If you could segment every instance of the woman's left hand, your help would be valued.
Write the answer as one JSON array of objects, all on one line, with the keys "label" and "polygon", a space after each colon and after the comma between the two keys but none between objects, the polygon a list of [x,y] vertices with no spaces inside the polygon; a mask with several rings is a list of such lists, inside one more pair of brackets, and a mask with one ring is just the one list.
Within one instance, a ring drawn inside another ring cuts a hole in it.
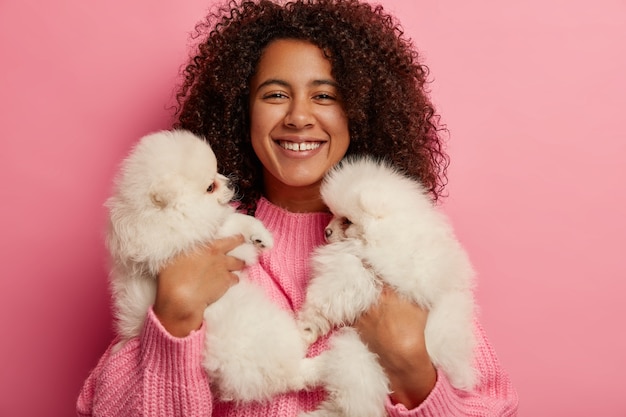
[{"label": "woman's left hand", "polygon": [[423,402],[432,390],[436,382],[436,370],[426,350],[424,333],[428,312],[409,300],[399,295],[389,287],[385,286],[377,303],[362,315],[356,322],[354,326],[359,333],[362,340],[372,352],[378,355],[380,363],[384,369],[390,381],[391,396],[392,402],[404,404],[409,409],[415,408]]}]

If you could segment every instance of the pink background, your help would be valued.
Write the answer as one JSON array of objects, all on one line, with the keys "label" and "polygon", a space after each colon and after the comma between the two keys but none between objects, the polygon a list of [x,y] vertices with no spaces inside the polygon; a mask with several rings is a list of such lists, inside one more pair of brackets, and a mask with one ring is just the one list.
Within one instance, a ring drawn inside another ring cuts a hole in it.
[{"label": "pink background", "polygon": [[[626,109],[626,2],[615,0],[560,0],[441,2],[386,0],[382,4],[402,18],[405,29],[422,50],[433,75],[433,97],[451,132],[450,196],[444,203],[480,274],[478,295],[482,308],[482,320],[501,359],[519,390],[522,416],[626,416],[624,381],[626,342],[623,322],[625,315],[626,186],[624,116]],[[0,280],[0,416],[72,416],[78,389],[112,337],[103,238],[105,215],[103,207],[117,165],[134,141],[146,133],[170,126],[172,96],[180,66],[186,57],[190,31],[207,8],[210,0],[56,1],[6,0],[0,1],[0,118],[3,131],[0,150],[1,212],[0,243],[3,270]]]}]

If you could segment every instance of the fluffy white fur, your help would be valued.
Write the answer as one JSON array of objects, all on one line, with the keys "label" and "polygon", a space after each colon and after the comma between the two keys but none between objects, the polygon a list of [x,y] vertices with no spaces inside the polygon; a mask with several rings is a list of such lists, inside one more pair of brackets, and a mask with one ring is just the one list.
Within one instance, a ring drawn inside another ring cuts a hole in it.
[{"label": "fluffy white fur", "polygon": [[[351,323],[377,300],[384,282],[399,293],[429,310],[425,334],[427,349],[434,364],[446,372],[453,386],[468,390],[476,383],[476,373],[473,367],[473,351],[475,344],[473,329],[474,303],[472,291],[474,271],[465,252],[458,242],[448,221],[434,206],[421,185],[386,164],[366,158],[347,159],[325,177],[321,190],[322,197],[334,216],[326,230],[328,244],[317,249],[312,260],[314,273],[303,308],[299,314],[300,328],[309,344],[336,326]],[[364,354],[365,348],[352,330],[344,330],[332,338],[333,350],[327,354],[327,367],[342,368],[345,378],[337,379],[337,372],[323,379],[331,395],[322,408],[327,411],[310,415],[339,415],[338,409],[368,408],[348,415],[384,416],[383,402],[388,388],[388,380],[373,355]],[[354,379],[357,372],[369,372],[370,377],[357,386]],[[355,363],[359,370],[349,370]]]},{"label": "fluffy white fur", "polygon": [[[382,280],[430,310],[426,333],[428,348],[434,362],[448,373],[456,386],[463,388],[473,385],[474,375],[470,366],[472,345],[471,318],[473,307],[471,295],[471,267],[443,217],[435,211],[419,186],[386,166],[366,160],[348,162],[328,175],[322,188],[322,196],[335,215],[327,230],[329,244],[319,248],[313,259],[315,275],[308,292],[299,327],[292,315],[271,303],[260,288],[249,282],[245,273],[240,273],[240,282],[204,311],[207,328],[204,364],[217,394],[222,399],[240,401],[264,401],[279,393],[324,385],[330,394],[318,410],[303,414],[310,417],[376,417],[384,415],[382,405],[388,389],[388,382],[382,369],[352,328],[338,330],[331,340],[331,348],[314,359],[305,358],[307,345],[336,325],[351,322],[378,297]],[[139,334],[149,308],[154,302],[157,272],[173,257],[219,237],[242,233],[247,242],[231,252],[249,265],[257,261],[258,251],[271,248],[273,238],[258,219],[234,212],[229,203],[233,196],[225,177],[217,172],[215,155],[204,141],[186,131],[163,131],[142,138],[122,166],[114,194],[107,202],[110,213],[110,229],[107,242],[113,262],[111,284],[121,348],[127,340]]]},{"label": "fluffy white fur", "polygon": [[[218,173],[215,155],[207,143],[187,131],[163,131],[143,137],[123,164],[114,195],[106,202],[111,214],[108,244],[113,263],[111,282],[118,332],[122,339],[118,349],[129,339],[139,334],[149,308],[153,304],[156,290],[156,274],[173,257],[217,238],[242,233],[247,242],[231,252],[249,265],[257,261],[258,250],[272,248],[272,236],[258,219],[235,212],[229,203],[233,196],[225,177]],[[317,376],[312,360],[305,359],[306,347],[293,316],[270,302],[260,288],[249,282],[245,273],[240,273],[240,282],[227,291],[225,295],[206,309],[204,316],[207,326],[204,364],[220,398],[241,401],[267,400],[277,393],[307,388]]]}]

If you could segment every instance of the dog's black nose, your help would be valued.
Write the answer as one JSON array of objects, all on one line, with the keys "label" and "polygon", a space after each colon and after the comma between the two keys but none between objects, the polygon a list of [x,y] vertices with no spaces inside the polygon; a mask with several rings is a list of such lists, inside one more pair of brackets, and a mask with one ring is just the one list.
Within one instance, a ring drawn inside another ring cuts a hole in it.
[{"label": "dog's black nose", "polygon": [[326,228],[325,231],[325,236],[327,239],[331,236],[333,232],[331,228]]}]

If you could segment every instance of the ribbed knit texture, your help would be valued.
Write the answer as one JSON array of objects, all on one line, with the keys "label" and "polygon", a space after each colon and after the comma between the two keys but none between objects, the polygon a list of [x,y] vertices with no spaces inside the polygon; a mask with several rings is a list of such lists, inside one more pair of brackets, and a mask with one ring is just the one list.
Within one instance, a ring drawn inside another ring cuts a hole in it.
[{"label": "ribbed knit texture", "polygon": [[[314,409],[324,397],[324,391],[289,393],[262,404],[219,403],[212,398],[208,377],[201,364],[204,341],[205,326],[184,338],[175,338],[168,334],[151,310],[142,334],[129,342],[119,351],[113,354],[110,346],[85,382],[77,402],[78,416],[182,416],[293,417],[302,411]],[[310,273],[308,260],[313,249],[324,242],[323,230],[330,218],[326,213],[290,213],[261,198],[256,215],[274,235],[275,247],[261,258],[259,264],[249,268],[250,278],[265,290],[270,299],[286,310],[296,310],[302,305]],[[439,371],[436,386],[428,398],[417,409],[407,410],[403,405],[393,405],[388,398],[386,408],[391,417],[517,416],[517,395],[508,377],[501,367],[481,327],[477,322],[476,331],[479,342],[476,351],[476,365],[481,375],[479,385],[471,394],[452,388],[445,375]],[[310,348],[309,355],[316,355],[328,346],[324,337]]]}]

